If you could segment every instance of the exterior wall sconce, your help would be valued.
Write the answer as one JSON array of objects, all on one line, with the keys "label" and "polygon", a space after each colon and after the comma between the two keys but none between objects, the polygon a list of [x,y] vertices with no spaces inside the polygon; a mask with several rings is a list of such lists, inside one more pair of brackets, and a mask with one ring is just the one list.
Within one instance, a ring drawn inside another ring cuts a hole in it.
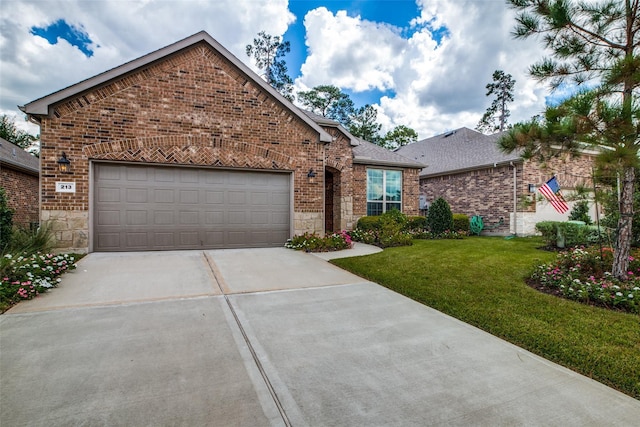
[{"label": "exterior wall sconce", "polygon": [[531,193],[535,193],[537,189],[536,188],[535,184],[528,184],[528,192]]},{"label": "exterior wall sconce", "polygon": [[315,178],[316,176],[316,174],[314,170],[312,169],[310,169],[307,175],[308,178]]},{"label": "exterior wall sconce", "polygon": [[65,152],[62,152],[60,157],[57,162],[57,163],[59,167],[59,171],[62,173],[69,173],[70,171],[70,162],[67,157]]}]

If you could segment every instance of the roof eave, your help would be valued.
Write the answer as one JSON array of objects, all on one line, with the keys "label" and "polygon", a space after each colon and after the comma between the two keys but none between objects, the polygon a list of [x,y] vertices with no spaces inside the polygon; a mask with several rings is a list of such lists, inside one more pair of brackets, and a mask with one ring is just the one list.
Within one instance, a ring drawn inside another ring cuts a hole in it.
[{"label": "roof eave", "polygon": [[369,158],[361,157],[353,157],[353,164],[360,164],[380,166],[386,166],[400,168],[419,169],[423,169],[428,166],[424,164],[414,163],[400,163],[391,161],[379,160]]},{"label": "roof eave", "polygon": [[480,165],[464,168],[450,170],[431,174],[425,173],[421,173],[420,176],[422,178],[429,178],[449,175],[463,173],[471,171],[480,170],[490,168],[494,168],[500,166],[507,166],[511,165],[515,162],[518,163],[522,163],[523,159],[519,158],[517,159],[509,160]]}]

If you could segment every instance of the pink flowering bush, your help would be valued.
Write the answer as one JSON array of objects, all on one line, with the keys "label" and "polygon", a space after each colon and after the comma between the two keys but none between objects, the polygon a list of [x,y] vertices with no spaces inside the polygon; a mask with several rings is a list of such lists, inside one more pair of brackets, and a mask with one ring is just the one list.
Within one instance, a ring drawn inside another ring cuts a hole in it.
[{"label": "pink flowering bush", "polygon": [[613,251],[609,248],[587,247],[579,247],[560,253],[554,262],[538,266],[531,275],[532,282],[540,286],[555,291],[566,298],[609,308],[614,308],[636,313],[640,312],[640,259],[637,251],[630,256],[630,267],[625,281],[613,277],[609,271],[613,261]]},{"label": "pink flowering bush", "polygon": [[0,258],[0,305],[6,309],[21,300],[31,299],[53,287],[57,286],[60,280],[59,276],[67,271],[75,269],[76,256],[68,254],[59,255],[36,253],[29,255],[19,255],[7,254]]},{"label": "pink flowering bush", "polygon": [[348,232],[344,231],[331,234],[324,237],[321,237],[314,233],[305,233],[302,235],[297,235],[290,239],[285,243],[285,247],[290,249],[301,250],[308,252],[324,252],[335,251],[352,248],[353,244],[352,239]]}]

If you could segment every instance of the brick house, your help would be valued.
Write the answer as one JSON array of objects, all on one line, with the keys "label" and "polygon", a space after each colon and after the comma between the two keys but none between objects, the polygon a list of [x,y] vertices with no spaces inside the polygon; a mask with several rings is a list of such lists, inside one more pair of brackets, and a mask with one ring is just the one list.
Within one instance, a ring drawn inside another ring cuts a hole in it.
[{"label": "brick house", "polygon": [[7,196],[7,205],[14,210],[13,225],[27,227],[38,222],[39,214],[39,159],[26,151],[0,137],[0,187],[4,188]]},{"label": "brick house", "polygon": [[[420,172],[420,199],[428,204],[438,197],[443,197],[450,205],[453,212],[470,216],[481,215],[486,226],[497,226],[486,230],[488,234],[508,235],[506,234],[529,235],[535,234],[535,223],[546,220],[567,221],[570,211],[564,214],[557,213],[550,204],[538,197],[537,189],[555,174],[566,198],[579,185],[592,186],[591,176],[594,157],[597,153],[585,150],[582,156],[575,158],[556,158],[543,165],[533,161],[523,161],[518,153],[505,154],[498,149],[497,141],[501,134],[486,135],[464,127],[399,148],[398,152],[406,157],[429,165]],[[595,219],[595,210],[591,207],[591,217]],[[498,227],[501,218],[505,222]],[[569,202],[570,210],[574,202]]]},{"label": "brick house", "polygon": [[[323,233],[352,227],[360,216],[367,215],[367,207],[385,209],[392,204],[386,200],[367,200],[367,193],[383,184],[398,189],[398,203],[406,214],[418,214],[419,170],[424,166],[391,152],[373,149],[365,142],[357,140],[335,122],[306,113],[290,103],[204,31],[183,40],[20,107],[41,129],[41,220],[55,222],[58,249],[84,252],[281,246],[292,235],[307,232]],[[64,154],[70,163],[70,172],[62,172],[58,163]]]}]

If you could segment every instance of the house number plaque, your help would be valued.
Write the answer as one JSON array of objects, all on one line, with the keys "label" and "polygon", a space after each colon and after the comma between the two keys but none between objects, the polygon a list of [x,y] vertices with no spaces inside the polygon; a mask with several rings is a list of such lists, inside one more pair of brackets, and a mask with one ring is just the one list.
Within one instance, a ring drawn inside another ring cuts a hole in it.
[{"label": "house number plaque", "polygon": [[76,191],[76,187],[75,182],[56,182],[56,192],[69,193],[75,193]]}]

